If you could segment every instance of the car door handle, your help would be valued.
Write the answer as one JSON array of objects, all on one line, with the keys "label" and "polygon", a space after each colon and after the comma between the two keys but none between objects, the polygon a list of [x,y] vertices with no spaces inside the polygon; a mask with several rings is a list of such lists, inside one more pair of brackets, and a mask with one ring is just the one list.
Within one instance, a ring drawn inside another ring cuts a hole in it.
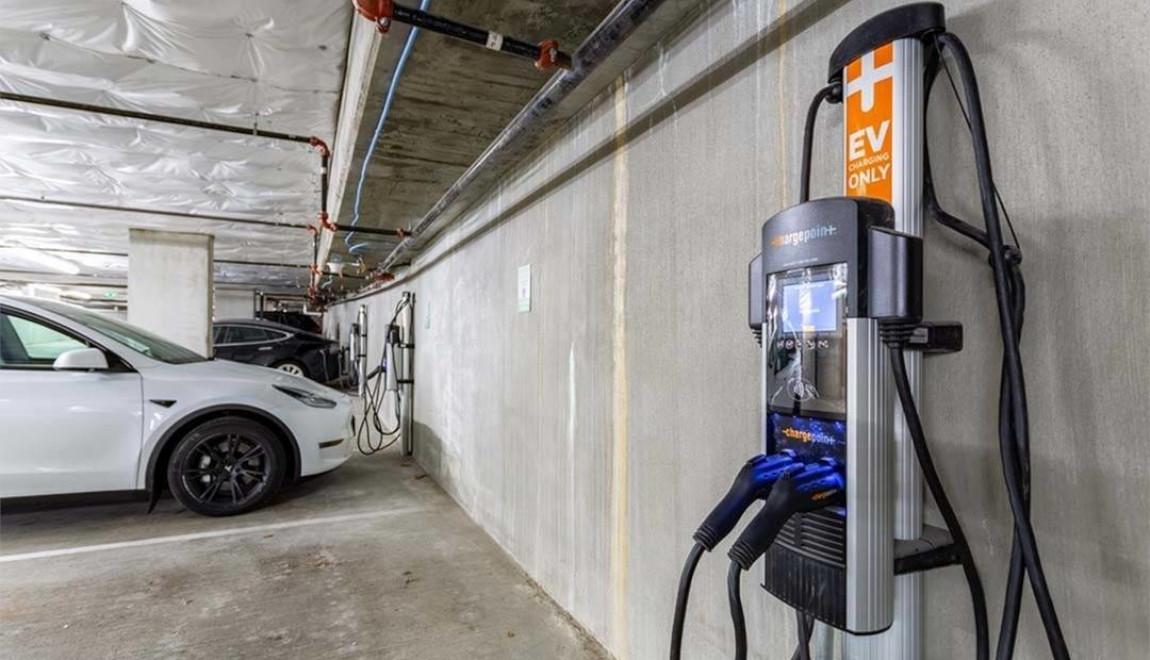
[{"label": "car door handle", "polygon": [[267,351],[272,350],[273,347],[269,346],[263,346],[265,347],[261,347],[257,350],[262,351]]}]

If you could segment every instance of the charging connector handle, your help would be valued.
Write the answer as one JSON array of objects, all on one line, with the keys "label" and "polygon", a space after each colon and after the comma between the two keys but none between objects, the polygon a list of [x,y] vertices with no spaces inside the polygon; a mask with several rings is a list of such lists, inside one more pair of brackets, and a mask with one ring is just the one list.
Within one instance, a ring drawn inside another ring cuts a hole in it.
[{"label": "charging connector handle", "polygon": [[787,473],[801,469],[803,464],[795,462],[793,451],[768,456],[759,455],[747,461],[740,470],[727,493],[709,514],[693,535],[694,540],[710,551],[731,532],[744,512],[755,500],[764,498],[768,495],[772,486]]},{"label": "charging connector handle", "polygon": [[776,483],[763,507],[731,547],[728,556],[744,570],[748,570],[770,547],[792,515],[799,512],[807,512],[841,503],[845,488],[845,482],[840,467],[828,461],[809,465],[800,473],[785,476]]},{"label": "charging connector handle", "polygon": [[747,656],[747,637],[740,591],[740,580],[742,572],[749,570],[756,560],[768,550],[789,518],[795,513],[815,510],[841,502],[846,487],[841,468],[831,459],[823,459],[817,463],[805,465],[801,471],[787,471],[774,486],[762,509],[743,532],[728,553],[730,560],[727,583],[729,607],[736,640],[735,660],[744,660]]},{"label": "charging connector handle", "polygon": [[765,498],[778,480],[788,474],[803,469],[803,464],[796,461],[794,452],[788,450],[771,456],[758,455],[750,459],[743,465],[727,493],[710,513],[694,534],[695,543],[684,566],[680,579],[676,601],[669,657],[673,660],[678,660],[681,652],[684,622],[694,571],[704,551],[710,551],[730,533],[748,507],[757,499]]}]

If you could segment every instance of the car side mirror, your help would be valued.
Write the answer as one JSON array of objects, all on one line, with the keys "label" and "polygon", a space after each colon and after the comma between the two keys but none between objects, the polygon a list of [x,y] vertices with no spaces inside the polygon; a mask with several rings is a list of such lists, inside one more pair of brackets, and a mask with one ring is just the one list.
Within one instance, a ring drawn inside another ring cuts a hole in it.
[{"label": "car side mirror", "polygon": [[110,369],[106,356],[102,350],[97,348],[83,348],[66,351],[60,354],[53,363],[53,369],[62,371],[79,370],[89,371],[94,370],[100,371]]}]

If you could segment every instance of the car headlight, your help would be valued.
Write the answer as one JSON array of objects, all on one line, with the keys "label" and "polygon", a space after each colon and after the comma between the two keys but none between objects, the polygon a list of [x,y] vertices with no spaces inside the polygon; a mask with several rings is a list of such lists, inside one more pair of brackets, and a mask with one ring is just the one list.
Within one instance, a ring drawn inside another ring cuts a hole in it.
[{"label": "car headlight", "polygon": [[331,400],[303,390],[287,386],[277,385],[272,385],[275,389],[311,407],[331,409],[336,407],[336,402]]}]

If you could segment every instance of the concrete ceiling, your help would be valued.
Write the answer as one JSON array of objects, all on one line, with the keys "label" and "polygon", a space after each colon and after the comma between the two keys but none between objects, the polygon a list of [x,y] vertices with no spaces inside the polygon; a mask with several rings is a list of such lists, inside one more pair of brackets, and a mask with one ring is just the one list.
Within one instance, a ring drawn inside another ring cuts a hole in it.
[{"label": "concrete ceiling", "polygon": [[[367,168],[359,224],[377,228],[402,228],[419,219],[465,170],[552,74],[536,70],[531,62],[426,31],[421,31],[396,91],[396,96],[378,146]],[[438,15],[534,43],[554,37],[564,51],[571,53],[616,4],[616,0],[574,0],[555,2],[543,0],[434,0],[429,10]],[[402,37],[399,33],[388,36],[377,63],[355,149],[355,158],[338,220],[342,224],[352,223],[359,172],[389,86]],[[388,237],[371,237],[358,234],[351,241],[369,246],[359,253],[370,266],[385,256],[397,241]],[[333,244],[333,260],[353,262],[342,235]]]}]

